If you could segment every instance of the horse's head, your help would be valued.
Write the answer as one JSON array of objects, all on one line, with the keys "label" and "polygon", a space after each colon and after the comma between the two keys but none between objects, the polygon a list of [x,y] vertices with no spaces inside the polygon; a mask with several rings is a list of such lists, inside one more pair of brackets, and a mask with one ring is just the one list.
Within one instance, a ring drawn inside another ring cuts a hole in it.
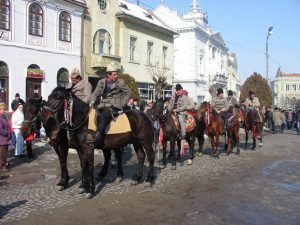
[{"label": "horse's head", "polygon": [[48,101],[42,106],[42,109],[40,114],[41,120],[46,131],[47,137],[48,135],[51,139],[55,139],[61,127],[61,126],[64,122],[65,118],[64,119],[65,100],[67,100],[69,95],[69,91],[66,89],[62,87],[56,87],[48,97]]},{"label": "horse's head", "polygon": [[195,114],[196,119],[200,121],[204,119],[205,115],[205,113],[209,111],[210,107],[210,106],[209,102],[206,101],[202,103],[201,104],[196,112],[196,116]]},{"label": "horse's head", "polygon": [[32,131],[32,129],[40,129],[40,119],[39,117],[43,101],[42,102],[42,97],[38,98],[32,98],[27,100],[23,110],[24,114],[24,120],[22,124],[21,130],[21,134],[22,134],[24,138],[27,138],[29,136]]},{"label": "horse's head", "polygon": [[164,101],[161,97],[160,99],[157,99],[154,103],[151,109],[150,110],[149,114],[153,120],[156,120],[160,118],[164,110],[165,99]]}]

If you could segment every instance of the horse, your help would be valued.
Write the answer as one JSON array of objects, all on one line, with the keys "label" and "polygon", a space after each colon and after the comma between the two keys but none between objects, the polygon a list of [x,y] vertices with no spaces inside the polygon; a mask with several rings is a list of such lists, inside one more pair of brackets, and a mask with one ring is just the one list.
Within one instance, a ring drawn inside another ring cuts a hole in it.
[{"label": "horse", "polygon": [[[175,115],[172,115],[172,112],[168,112],[163,115],[164,107],[165,100],[161,99],[157,99],[157,100],[154,104],[149,113],[153,119],[154,120],[161,119],[161,124],[163,135],[162,146],[163,144],[163,157],[161,163],[164,169],[166,167],[167,163],[166,155],[167,143],[169,140],[170,144],[170,154],[172,163],[172,167],[171,167],[174,171],[176,168],[176,161],[175,146],[176,140],[178,144],[178,148],[181,149],[181,146],[179,138],[180,131],[176,126],[174,119],[176,122],[176,118]],[[186,137],[186,139],[189,145],[190,150],[190,154],[188,162],[188,165],[191,165],[194,157],[194,153],[195,133],[195,127],[191,130],[187,130]]]},{"label": "horse", "polygon": [[[219,142],[219,138],[223,131],[223,124],[222,120],[221,115],[216,113],[212,108],[212,107],[209,102],[204,102],[202,103],[197,111],[195,116],[198,121],[201,122],[202,120],[202,124],[205,124],[206,130],[206,132],[210,139],[212,148],[212,157],[217,158],[219,158],[219,148],[218,150]],[[199,151],[202,152],[202,149]]]},{"label": "horse", "polygon": [[263,121],[260,121],[258,114],[253,110],[249,110],[244,117],[244,121],[245,139],[245,147],[247,150],[248,146],[248,135],[249,131],[252,131],[252,138],[253,140],[251,149],[254,150],[256,149],[256,136],[260,142],[260,145],[258,146],[262,147],[262,141],[263,123],[264,125]]},{"label": "horse", "polygon": [[[239,134],[240,124],[239,119],[241,116],[238,107],[230,107],[230,108],[228,111],[228,119],[226,131],[227,133],[227,137],[228,139],[226,144],[225,142],[225,150],[227,150],[227,155],[229,155],[232,151],[235,144],[237,148],[237,150],[235,154],[238,155],[240,154],[240,149]],[[234,113],[235,111],[235,115]]]},{"label": "horse", "polygon": [[30,129],[37,119],[40,118],[46,133],[46,135],[50,140],[49,144],[55,149],[59,159],[61,171],[61,178],[57,185],[57,190],[61,191],[68,187],[69,176],[67,168],[67,159],[69,147],[75,148],[79,156],[82,170],[82,176],[81,183],[79,187],[79,192],[80,194],[85,192],[86,198],[91,198],[94,194],[95,187],[93,174],[94,172],[94,148],[87,143],[88,123],[88,118],[90,109],[89,105],[83,102],[77,97],[73,96],[73,105],[77,105],[72,110],[72,123],[75,125],[71,128],[66,121],[67,111],[68,104],[71,98],[69,90],[62,87],[56,87],[48,97],[48,101],[43,104],[41,99],[31,99],[26,102],[27,105],[25,109],[25,120],[22,127],[24,137],[30,133]]}]

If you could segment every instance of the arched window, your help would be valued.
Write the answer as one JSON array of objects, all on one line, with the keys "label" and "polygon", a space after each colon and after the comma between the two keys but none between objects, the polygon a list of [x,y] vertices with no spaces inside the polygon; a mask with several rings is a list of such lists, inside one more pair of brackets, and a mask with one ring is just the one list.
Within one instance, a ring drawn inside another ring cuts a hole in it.
[{"label": "arched window", "polygon": [[69,14],[66,12],[64,11],[59,14],[59,40],[62,41],[70,42],[71,40],[71,18]]},{"label": "arched window", "polygon": [[8,109],[8,92],[9,74],[9,70],[7,64],[4,62],[0,61],[0,102],[2,102],[6,103],[6,109]]},{"label": "arched window", "polygon": [[10,30],[10,1],[8,0],[1,0],[0,3],[0,29],[6,30]]},{"label": "arched window", "polygon": [[57,86],[63,87],[67,87],[67,86],[69,82],[69,74],[68,70],[64,68],[60,68],[58,71],[57,76]]},{"label": "arched window", "polygon": [[111,37],[109,33],[104,29],[99,29],[95,34],[93,38],[93,53],[98,54],[111,54],[112,45],[111,42]]},{"label": "arched window", "polygon": [[30,35],[41,36],[42,38],[43,34],[43,11],[40,5],[36,3],[32,3],[29,7],[29,23],[28,28],[29,26],[29,33]]},{"label": "arched window", "polygon": [[98,0],[98,3],[101,11],[102,9],[102,11],[106,10],[107,6],[107,0]]}]

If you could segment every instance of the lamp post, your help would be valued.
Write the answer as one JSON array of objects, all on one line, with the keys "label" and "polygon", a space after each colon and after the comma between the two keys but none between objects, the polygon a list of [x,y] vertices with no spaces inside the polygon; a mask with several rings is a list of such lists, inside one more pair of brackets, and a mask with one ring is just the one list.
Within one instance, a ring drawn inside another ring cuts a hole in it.
[{"label": "lamp post", "polygon": [[268,83],[269,64],[269,59],[268,46],[268,42],[269,36],[273,34],[272,29],[273,31],[273,26],[271,26],[268,28],[268,32],[266,42],[266,54],[265,52],[266,56],[266,79]]}]

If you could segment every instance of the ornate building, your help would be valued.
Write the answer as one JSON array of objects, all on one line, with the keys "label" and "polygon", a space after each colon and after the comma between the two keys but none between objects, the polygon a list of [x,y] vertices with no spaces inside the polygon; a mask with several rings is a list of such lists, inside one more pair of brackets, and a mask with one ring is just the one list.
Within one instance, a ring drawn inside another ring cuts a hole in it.
[{"label": "ornate building", "polygon": [[[235,56],[233,61],[229,61],[228,49],[225,44],[220,33],[212,30],[208,23],[208,18],[207,13],[203,11],[195,0],[193,0],[191,6],[190,11],[182,16],[179,16],[176,10],[169,9],[163,2],[154,10],[155,15],[156,15],[169,26],[175,30],[179,35],[174,39],[174,83],[181,83],[185,89],[189,91],[191,97],[193,97],[195,102],[200,102],[211,99],[211,94],[214,95],[217,88],[222,87],[226,92],[229,76],[228,68],[236,71],[231,71],[231,74],[233,74],[237,77],[236,68],[237,70],[236,60]],[[235,86],[232,79],[232,86]]]},{"label": "ornate building", "polygon": [[97,1],[91,0],[86,0],[88,10],[85,19],[84,64],[85,72],[94,87],[97,83],[97,81],[105,76],[105,72],[107,65],[113,64],[119,68],[121,72],[131,75],[137,83],[141,98],[146,100],[154,98],[155,87],[152,78],[153,73],[158,73],[163,72],[166,77],[169,84],[172,84],[173,66],[173,37],[176,33],[155,16],[151,11],[145,9],[138,5],[122,0],[101,0]]},{"label": "ornate building", "polygon": [[277,73],[275,77],[271,83],[271,87],[273,95],[273,104],[276,106],[287,108],[295,108],[298,104],[299,106],[300,98],[300,74],[292,73],[294,74],[287,74],[278,69]]},{"label": "ornate building", "polygon": [[0,3],[1,24],[0,22],[0,87],[1,95],[0,101],[10,103],[14,98],[16,92],[20,93],[21,97],[25,99],[32,97],[35,90],[38,94],[46,98],[57,85],[66,85],[69,79],[68,75],[68,71],[75,67],[80,67],[81,55],[81,33],[82,16],[86,6],[83,0],[64,1],[62,0],[49,0],[45,1],[39,0],[30,1],[20,0],[2,0]]}]

